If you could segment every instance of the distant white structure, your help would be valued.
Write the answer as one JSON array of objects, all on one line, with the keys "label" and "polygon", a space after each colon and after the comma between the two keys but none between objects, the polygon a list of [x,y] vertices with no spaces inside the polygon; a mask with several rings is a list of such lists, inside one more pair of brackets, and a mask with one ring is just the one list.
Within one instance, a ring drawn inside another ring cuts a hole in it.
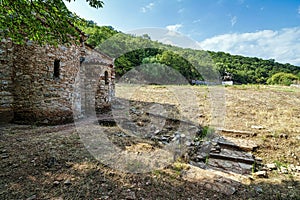
[{"label": "distant white structure", "polygon": [[222,81],[222,85],[233,85],[233,81]]},{"label": "distant white structure", "polygon": [[300,84],[291,84],[290,87],[296,87],[300,88]]}]

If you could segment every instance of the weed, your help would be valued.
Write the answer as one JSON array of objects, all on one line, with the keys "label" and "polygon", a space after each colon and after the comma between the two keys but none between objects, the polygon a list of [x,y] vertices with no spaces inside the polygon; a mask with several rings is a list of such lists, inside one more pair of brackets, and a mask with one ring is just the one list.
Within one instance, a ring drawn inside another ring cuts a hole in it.
[{"label": "weed", "polygon": [[205,164],[207,165],[209,162],[209,155],[207,155],[205,159]]},{"label": "weed", "polygon": [[204,126],[202,130],[201,138],[202,136],[202,138],[207,137],[215,132],[216,131],[212,128],[208,126]]},{"label": "weed", "polygon": [[285,163],[275,160],[274,162],[277,167],[278,168],[283,167],[287,168],[289,166],[287,165],[289,164]]},{"label": "weed", "polygon": [[252,165],[252,174],[254,174],[256,170],[256,163],[255,161]]},{"label": "weed", "polygon": [[177,172],[182,172],[180,171],[184,170],[188,169],[188,165],[187,165],[184,163],[179,162],[175,162],[172,167],[174,171],[175,170]]}]

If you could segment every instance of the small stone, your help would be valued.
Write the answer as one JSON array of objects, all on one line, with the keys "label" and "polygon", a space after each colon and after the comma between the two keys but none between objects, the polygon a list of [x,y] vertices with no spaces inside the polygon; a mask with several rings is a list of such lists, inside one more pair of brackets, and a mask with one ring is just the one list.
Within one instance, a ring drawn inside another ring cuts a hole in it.
[{"label": "small stone", "polygon": [[200,141],[198,141],[193,144],[196,146],[200,146],[201,142],[200,144]]},{"label": "small stone", "polygon": [[264,165],[270,170],[276,170],[277,168],[275,164],[273,163],[269,164]]},{"label": "small stone", "polygon": [[292,164],[291,163],[288,167],[288,171],[292,172],[296,171],[296,169],[294,165]]},{"label": "small stone", "polygon": [[71,183],[70,179],[68,179],[64,181],[64,185],[71,185]]},{"label": "small stone", "polygon": [[220,153],[221,150],[217,148],[213,147],[211,148],[211,152],[216,153]]},{"label": "small stone", "polygon": [[260,130],[265,128],[262,126],[256,125],[252,125],[251,128],[253,129],[257,129]]},{"label": "small stone", "polygon": [[138,121],[137,124],[139,126],[144,126],[144,123],[140,121]]},{"label": "small stone", "polygon": [[287,168],[286,168],[282,166],[280,168],[280,172],[284,174],[288,174],[288,172]]},{"label": "small stone", "polygon": [[264,190],[260,187],[255,187],[255,191],[258,193],[262,193],[263,191]]},{"label": "small stone", "polygon": [[297,166],[295,167],[298,172],[300,172],[300,166]]},{"label": "small stone", "polygon": [[253,173],[254,177],[261,178],[267,178],[267,172],[265,171],[257,171],[259,172],[255,172],[254,175]]},{"label": "small stone", "polygon": [[57,186],[61,183],[58,181],[54,181],[53,184],[55,186]]},{"label": "small stone", "polygon": [[9,155],[7,154],[5,154],[0,156],[2,157],[0,158],[5,159],[9,157]]}]

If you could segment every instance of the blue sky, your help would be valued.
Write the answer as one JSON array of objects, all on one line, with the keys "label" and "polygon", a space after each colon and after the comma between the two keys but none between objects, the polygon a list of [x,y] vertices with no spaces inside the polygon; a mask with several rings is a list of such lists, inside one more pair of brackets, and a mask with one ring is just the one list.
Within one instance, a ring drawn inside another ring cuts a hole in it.
[{"label": "blue sky", "polygon": [[279,62],[294,64],[300,66],[300,0],[192,0],[103,0],[105,4],[103,8],[97,10],[89,7],[85,0],[76,0],[75,2],[69,3],[65,3],[68,8],[83,18],[95,21],[99,25],[111,25],[117,30],[124,32],[129,32],[136,29],[153,28],[163,28],[171,31],[175,31],[194,40],[201,49],[217,51],[223,51],[235,54],[268,59],[274,59]]}]

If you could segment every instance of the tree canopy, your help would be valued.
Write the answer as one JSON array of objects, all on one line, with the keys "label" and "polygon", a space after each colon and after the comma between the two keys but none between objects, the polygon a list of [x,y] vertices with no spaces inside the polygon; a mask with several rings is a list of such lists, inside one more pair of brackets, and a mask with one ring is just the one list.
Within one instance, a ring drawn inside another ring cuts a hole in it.
[{"label": "tree canopy", "polygon": [[[16,43],[23,43],[29,40],[35,41],[41,44],[47,43],[50,44],[55,44],[68,43],[72,37],[78,38],[81,35],[77,28],[77,23],[80,23],[79,17],[69,11],[62,0],[0,0],[0,33],[1,37],[10,38]],[[99,0],[86,0],[92,8],[100,8],[103,6],[103,2]],[[65,0],[69,2],[72,0]]]}]

